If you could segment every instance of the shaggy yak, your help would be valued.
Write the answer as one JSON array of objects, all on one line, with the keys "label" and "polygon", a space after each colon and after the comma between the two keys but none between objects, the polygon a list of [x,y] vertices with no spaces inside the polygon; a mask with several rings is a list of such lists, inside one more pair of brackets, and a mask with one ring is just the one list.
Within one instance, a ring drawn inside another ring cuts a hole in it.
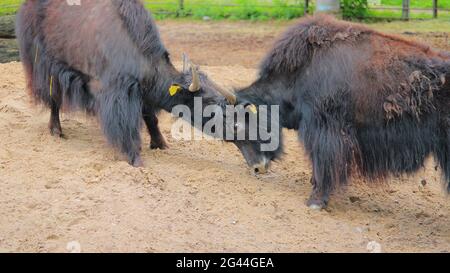
[{"label": "shaggy yak", "polygon": [[353,170],[370,180],[379,180],[391,174],[413,173],[419,169],[429,155],[434,155],[444,173],[446,190],[450,192],[450,76],[450,55],[432,49],[428,46],[371,30],[361,25],[338,21],[328,16],[317,16],[303,19],[280,38],[262,62],[258,79],[251,85],[237,93],[237,104],[280,105],[280,124],[285,128],[297,130],[312,163],[313,173],[311,181],[313,189],[308,205],[312,208],[318,209],[326,206],[331,192],[339,186],[346,184]]},{"label": "shaggy yak", "polygon": [[[151,136],[151,148],[167,148],[166,143],[158,127],[157,112],[162,109],[170,112],[175,105],[187,105],[193,112],[194,104],[194,97],[202,97],[204,105],[226,105],[224,96],[234,103],[232,94],[216,85],[211,81],[193,65],[182,73],[177,71],[171,63],[168,53],[160,39],[158,30],[151,17],[139,0],[113,0],[109,1],[83,0],[80,5],[69,5],[67,1],[51,0],[27,0],[18,13],[16,31],[20,46],[21,57],[24,67],[30,92],[35,99],[51,109],[51,116],[49,126],[51,134],[61,136],[62,132],[59,115],[60,109],[72,109],[77,108],[99,116],[104,132],[110,143],[117,147],[128,157],[129,163],[135,166],[142,166],[140,151],[141,147],[140,132],[142,116]],[[247,153],[243,153],[249,163],[264,171],[267,163],[263,153]],[[243,140],[234,142],[243,152],[253,148],[258,143]]]}]

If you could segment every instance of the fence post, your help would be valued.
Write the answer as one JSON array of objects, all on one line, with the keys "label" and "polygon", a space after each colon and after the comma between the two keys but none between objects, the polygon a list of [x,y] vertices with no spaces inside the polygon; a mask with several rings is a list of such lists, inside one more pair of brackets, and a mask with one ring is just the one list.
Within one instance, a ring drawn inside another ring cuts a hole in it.
[{"label": "fence post", "polygon": [[309,3],[310,1],[309,0],[305,0],[304,15],[307,15],[309,10]]},{"label": "fence post", "polygon": [[410,0],[403,0],[402,9],[402,19],[407,20],[409,20],[410,16]]},{"label": "fence post", "polygon": [[433,0],[433,18],[437,18],[438,16],[438,0]]},{"label": "fence post", "polygon": [[184,10],[184,0],[180,0],[178,1],[179,3],[179,10],[182,11]]}]

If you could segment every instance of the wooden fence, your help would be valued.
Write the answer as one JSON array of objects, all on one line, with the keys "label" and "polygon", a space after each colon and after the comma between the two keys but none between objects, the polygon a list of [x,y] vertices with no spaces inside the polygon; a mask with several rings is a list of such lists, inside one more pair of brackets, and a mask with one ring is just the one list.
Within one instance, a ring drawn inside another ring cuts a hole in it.
[{"label": "wooden fence", "polygon": [[[438,4],[439,0],[427,0],[432,2],[432,8],[425,8],[411,7],[411,0],[402,0],[402,6],[370,6],[368,10],[375,11],[391,11],[399,13],[399,17],[389,18],[390,19],[399,19],[408,20],[413,18],[416,19],[424,19],[433,18],[435,19],[439,17],[440,13],[445,13],[448,15],[445,17],[450,17],[450,7],[446,8],[439,8]],[[412,16],[414,13],[419,14],[430,14],[430,16],[423,17],[419,16]],[[376,18],[379,16],[372,16]]]},{"label": "wooden fence", "polygon": [[[237,4],[233,4],[232,1],[205,1],[175,0],[161,1],[143,0],[144,4],[148,7],[154,8],[151,13],[158,14],[175,14],[180,13],[189,9],[203,8],[207,7],[209,8],[214,7],[221,8],[241,8],[248,7],[248,5]],[[289,1],[282,7],[289,9],[303,9],[306,14],[311,4],[314,0],[301,0],[299,4],[294,4],[294,1],[290,2]],[[17,0],[17,2],[13,4],[4,4],[0,3],[0,15],[2,15],[1,11],[2,12],[8,14],[14,13],[20,6],[21,2],[26,0]],[[266,9],[279,8],[280,5],[275,4],[271,1],[260,1],[260,3],[251,5],[251,7],[256,8],[262,8]],[[190,13],[183,13],[188,15]]]},{"label": "wooden fence", "polygon": [[[445,18],[450,18],[450,6],[443,8],[438,6],[439,0],[423,0],[432,2],[432,8],[420,8],[411,6],[411,0],[402,0],[402,5],[392,6],[380,5],[378,6],[370,5],[369,10],[368,17],[373,18],[400,19],[406,20],[413,19],[424,19],[439,18],[444,15]],[[241,8],[244,6],[237,4],[228,4],[223,2],[213,1],[207,4],[188,0],[170,0],[166,2],[158,2],[150,0],[144,0],[145,6],[154,7],[153,13],[158,14],[174,14],[185,11],[184,15],[189,15],[188,9],[191,10],[198,8],[210,7],[237,8]],[[305,13],[312,10],[317,0],[302,0],[296,2],[297,6],[291,3],[284,6],[287,8],[297,9],[302,8]],[[2,11],[7,11],[7,13],[13,13],[20,7],[20,0],[15,4],[0,4],[0,16]],[[261,4],[251,6],[258,8],[258,7],[270,9],[278,7],[274,4],[271,4],[271,1],[261,1]]]}]

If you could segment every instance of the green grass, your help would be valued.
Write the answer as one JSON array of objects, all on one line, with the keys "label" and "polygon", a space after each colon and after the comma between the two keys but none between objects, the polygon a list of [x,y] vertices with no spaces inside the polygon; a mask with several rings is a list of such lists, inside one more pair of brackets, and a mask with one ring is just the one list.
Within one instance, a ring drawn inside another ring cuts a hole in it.
[{"label": "green grass", "polygon": [[0,7],[0,16],[3,15],[12,14],[16,12],[17,11],[17,7],[22,3],[22,0],[1,0]]},{"label": "green grass", "polygon": [[[400,19],[402,16],[402,9],[401,11],[402,4],[402,0],[381,0],[381,7],[396,8],[400,8],[397,10],[384,10],[370,9],[368,13],[368,17],[373,18],[387,18],[391,19],[398,18]],[[410,19],[432,19],[433,17],[431,9],[433,6],[433,0],[410,0],[410,4],[412,9],[430,9],[429,11],[421,10],[412,10],[410,14]],[[438,0],[438,8],[445,9],[450,9],[450,0]],[[444,19],[450,19],[450,12],[446,11],[439,11],[439,18]],[[375,5],[371,8],[377,8]]]},{"label": "green grass", "polygon": [[207,16],[213,19],[251,19],[255,20],[274,19],[292,19],[304,15],[303,0],[275,0],[271,1],[267,0],[186,0],[184,9],[181,14],[175,0],[169,0],[169,2],[162,0],[152,0],[151,2],[145,5],[154,13],[156,18],[161,18],[183,16],[190,16],[194,18],[200,19]]},{"label": "green grass", "polygon": [[[290,19],[302,16],[304,12],[303,0],[185,0],[185,9],[180,12],[177,0],[145,0],[146,7],[151,10],[154,15],[157,19],[183,17],[192,17],[196,19],[201,19],[206,16],[212,19],[260,20],[273,19]],[[368,13],[368,17],[373,18],[386,18],[391,19],[396,18],[401,19],[402,10],[379,10],[371,9]],[[0,15],[13,14],[24,0],[1,0],[0,5]],[[411,0],[411,8],[431,8],[433,0]],[[431,11],[415,11],[411,13],[411,19],[431,19],[432,15]],[[400,8],[402,4],[402,0],[381,0],[382,7],[395,7]],[[450,9],[450,0],[439,0],[438,4],[440,8],[445,8]],[[450,19],[450,12],[440,11],[439,18],[446,19]]]},{"label": "green grass", "polygon": [[[145,5],[154,15],[157,19],[190,16],[194,18],[204,18],[206,15],[212,19],[255,19],[261,20],[268,19],[292,19],[300,16],[304,14],[303,0],[185,0],[185,6],[184,10],[180,12],[177,0],[145,0]],[[10,14],[16,12],[18,7],[24,0],[1,0],[0,7],[0,15]]]},{"label": "green grass", "polygon": [[[416,8],[432,8],[433,4],[433,0],[410,0],[411,6],[411,7]],[[402,0],[381,0],[382,5],[385,6],[398,6],[398,7],[402,5]],[[438,7],[441,8],[450,8],[450,0],[439,0],[438,3]]]}]

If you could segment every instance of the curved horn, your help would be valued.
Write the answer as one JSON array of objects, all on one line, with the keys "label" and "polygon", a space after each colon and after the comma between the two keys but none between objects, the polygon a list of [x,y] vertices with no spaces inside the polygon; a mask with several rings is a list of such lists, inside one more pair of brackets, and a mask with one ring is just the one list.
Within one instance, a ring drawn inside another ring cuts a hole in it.
[{"label": "curved horn", "polygon": [[186,73],[187,72],[188,58],[186,54],[187,53],[183,53],[182,55],[183,69],[183,73]]},{"label": "curved horn", "polygon": [[231,91],[226,89],[219,86],[217,86],[217,88],[218,92],[224,96],[231,105],[236,105],[237,99],[235,94]]},{"label": "curved horn", "polygon": [[189,91],[192,92],[197,92],[201,89],[200,78],[198,72],[197,66],[191,63],[192,81],[191,85],[189,87]]}]

